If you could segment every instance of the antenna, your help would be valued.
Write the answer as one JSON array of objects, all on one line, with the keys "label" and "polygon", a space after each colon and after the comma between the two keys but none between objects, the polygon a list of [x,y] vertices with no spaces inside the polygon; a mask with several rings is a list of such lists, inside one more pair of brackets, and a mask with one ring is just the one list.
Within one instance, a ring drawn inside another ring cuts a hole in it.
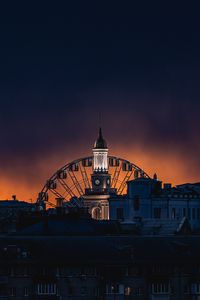
[{"label": "antenna", "polygon": [[101,127],[102,123],[102,119],[101,112],[99,112],[99,127]]}]

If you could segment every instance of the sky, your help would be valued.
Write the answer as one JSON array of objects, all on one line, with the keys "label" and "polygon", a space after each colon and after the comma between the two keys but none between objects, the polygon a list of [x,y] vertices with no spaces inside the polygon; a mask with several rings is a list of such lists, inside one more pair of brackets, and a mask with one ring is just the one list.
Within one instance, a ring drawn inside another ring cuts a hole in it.
[{"label": "sky", "polygon": [[24,2],[13,1],[1,4],[0,11],[0,199],[8,199],[15,193],[19,199],[34,201],[46,181],[58,168],[74,159],[90,155],[98,130],[100,113],[103,132],[109,146],[110,154],[125,158],[140,166],[151,176],[156,172],[160,180],[175,184],[200,181],[200,141],[199,137],[200,125],[200,31],[199,8],[191,3],[186,6],[182,3],[165,1],[154,2],[150,1],[68,1],[54,2],[48,1]]}]

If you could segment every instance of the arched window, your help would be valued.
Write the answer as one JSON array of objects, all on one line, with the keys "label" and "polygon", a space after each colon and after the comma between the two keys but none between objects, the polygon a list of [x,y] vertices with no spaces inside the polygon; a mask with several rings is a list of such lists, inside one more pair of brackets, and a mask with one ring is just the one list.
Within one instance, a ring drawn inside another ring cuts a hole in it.
[{"label": "arched window", "polygon": [[94,207],[92,210],[92,218],[95,219],[100,220],[101,218],[101,209],[98,207]]}]

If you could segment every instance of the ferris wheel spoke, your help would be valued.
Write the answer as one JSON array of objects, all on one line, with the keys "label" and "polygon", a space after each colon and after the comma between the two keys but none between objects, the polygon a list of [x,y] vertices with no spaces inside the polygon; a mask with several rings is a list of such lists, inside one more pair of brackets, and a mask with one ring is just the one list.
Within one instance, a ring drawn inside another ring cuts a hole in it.
[{"label": "ferris wheel spoke", "polygon": [[[60,198],[63,198],[63,195],[58,192],[57,190],[52,189],[48,190],[50,191],[55,195]],[[49,202],[49,201],[48,200],[48,202]]]},{"label": "ferris wheel spoke", "polygon": [[134,169],[131,171],[127,171],[127,172],[117,191],[119,195],[120,193],[120,196],[123,192],[126,186],[127,182],[128,180],[129,182],[129,180],[134,173]]},{"label": "ferris wheel spoke", "polygon": [[118,167],[115,171],[113,178],[113,180],[112,187],[115,188],[116,188],[116,187],[119,177],[122,167],[122,163],[121,162],[120,167]]},{"label": "ferris wheel spoke", "polygon": [[79,166],[83,180],[83,181],[85,188],[90,188],[91,187],[90,183],[86,170],[85,166],[81,166],[81,164],[79,161]]},{"label": "ferris wheel spoke", "polygon": [[112,188],[115,181],[115,178],[118,171],[118,166],[115,167],[114,175],[112,176],[111,183]]},{"label": "ferris wheel spoke", "polygon": [[76,197],[76,196],[72,190],[71,188],[70,190],[70,188],[64,180],[65,179],[58,179],[58,181],[61,185],[67,194],[71,197]]},{"label": "ferris wheel spoke", "polygon": [[84,194],[84,193],[81,186],[76,177],[73,171],[69,171],[68,173],[77,191],[80,197],[81,196]]}]

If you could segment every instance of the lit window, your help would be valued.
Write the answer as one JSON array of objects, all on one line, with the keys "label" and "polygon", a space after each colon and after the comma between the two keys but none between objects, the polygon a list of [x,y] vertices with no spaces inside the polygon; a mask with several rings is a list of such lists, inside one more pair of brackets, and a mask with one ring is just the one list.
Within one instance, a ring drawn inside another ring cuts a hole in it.
[{"label": "lit window", "polygon": [[55,295],[56,293],[57,287],[56,289],[56,284],[54,283],[39,283],[37,286],[37,294],[40,295]]},{"label": "lit window", "polygon": [[152,286],[152,294],[169,294],[169,283],[163,283],[159,282],[161,283],[153,283]]},{"label": "lit window", "polygon": [[106,293],[109,294],[124,294],[124,285],[120,284],[110,284],[112,285],[107,285],[106,288]]},{"label": "lit window", "polygon": [[198,283],[192,283],[191,286],[191,293],[194,294],[198,294],[199,296],[200,292],[200,282],[196,282]]},{"label": "lit window", "polygon": [[125,295],[129,296],[130,294],[131,296],[131,287],[127,286],[129,287],[125,287]]}]

